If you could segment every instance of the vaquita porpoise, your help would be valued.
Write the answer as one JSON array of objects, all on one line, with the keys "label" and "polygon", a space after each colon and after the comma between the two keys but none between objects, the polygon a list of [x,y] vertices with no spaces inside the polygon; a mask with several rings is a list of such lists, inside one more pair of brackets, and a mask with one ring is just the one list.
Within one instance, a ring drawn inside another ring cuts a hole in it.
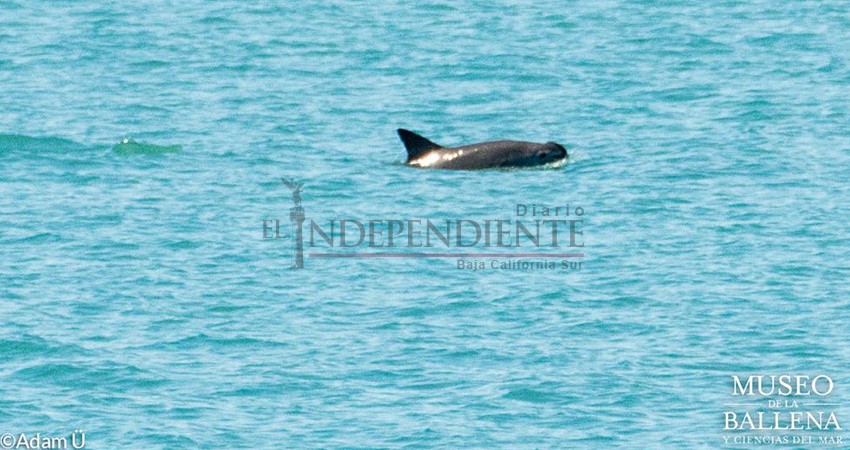
[{"label": "vaquita porpoise", "polygon": [[562,145],[553,142],[539,143],[503,140],[487,142],[450,148],[441,146],[413,132],[403,129],[397,129],[398,133],[407,150],[408,156],[406,164],[413,167],[461,170],[471,170],[495,168],[538,166],[563,160],[567,158],[567,151]]}]

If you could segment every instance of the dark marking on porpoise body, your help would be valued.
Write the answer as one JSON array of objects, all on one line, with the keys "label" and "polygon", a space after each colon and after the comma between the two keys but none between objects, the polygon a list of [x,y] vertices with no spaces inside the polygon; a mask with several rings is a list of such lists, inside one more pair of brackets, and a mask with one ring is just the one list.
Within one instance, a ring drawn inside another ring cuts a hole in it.
[{"label": "dark marking on porpoise body", "polygon": [[413,167],[461,170],[471,170],[510,167],[528,167],[546,164],[567,158],[567,150],[562,146],[553,142],[548,142],[543,144],[528,142],[503,140],[487,142],[450,148],[441,146],[413,132],[403,129],[397,129],[398,133],[407,150],[408,156],[406,164]]}]

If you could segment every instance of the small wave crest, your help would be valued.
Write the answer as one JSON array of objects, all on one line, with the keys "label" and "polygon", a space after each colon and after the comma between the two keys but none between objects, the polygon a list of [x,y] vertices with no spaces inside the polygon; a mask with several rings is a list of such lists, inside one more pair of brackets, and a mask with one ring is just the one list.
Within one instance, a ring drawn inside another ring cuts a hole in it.
[{"label": "small wave crest", "polygon": [[12,134],[0,134],[0,154],[15,152],[37,153],[52,152],[62,152],[79,150],[84,147],[83,145],[67,139],[55,137],[33,137],[24,135]]}]

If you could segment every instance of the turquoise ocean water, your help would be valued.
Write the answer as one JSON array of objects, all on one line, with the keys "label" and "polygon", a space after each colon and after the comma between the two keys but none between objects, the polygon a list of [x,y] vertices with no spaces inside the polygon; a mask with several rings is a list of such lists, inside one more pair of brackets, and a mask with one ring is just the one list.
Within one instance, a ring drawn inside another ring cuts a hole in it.
[{"label": "turquoise ocean water", "polygon": [[[850,102],[850,11],[844,1],[594,2],[254,2],[0,2],[0,431],[61,436],[84,429],[88,448],[720,448],[732,374],[828,374],[835,380],[834,409],[850,418]],[[291,241],[262,238],[262,220],[278,218],[288,226],[291,197],[280,176],[302,181],[306,218],[512,218],[516,203],[584,207],[584,256],[581,270],[458,270],[455,259],[306,259],[304,270],[291,270]],[[561,142],[571,151],[569,163],[557,169],[474,172],[425,171],[406,168],[395,128],[408,127],[449,146],[500,138]],[[181,150],[124,152],[114,146],[124,139]]]}]

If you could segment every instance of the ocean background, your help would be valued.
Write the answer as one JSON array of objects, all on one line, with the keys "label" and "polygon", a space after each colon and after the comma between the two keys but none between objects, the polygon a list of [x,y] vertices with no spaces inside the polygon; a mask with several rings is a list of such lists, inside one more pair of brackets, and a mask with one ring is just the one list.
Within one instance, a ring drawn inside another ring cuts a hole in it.
[{"label": "ocean background", "polygon": [[[86,431],[86,448],[720,448],[734,375],[767,374],[827,374],[836,381],[830,400],[842,421],[850,419],[850,143],[850,15],[846,1],[590,2],[254,2],[57,2],[2,0],[0,12],[0,432],[66,436],[77,428]],[[363,218],[512,218],[516,203],[585,208],[581,270],[459,270],[454,259],[306,259],[304,270],[292,270],[292,240],[262,238],[263,219],[288,220],[292,200],[280,176],[302,181],[306,219]],[[570,149],[569,163],[560,168],[473,172],[427,171],[405,167],[396,127],[409,128],[447,146],[501,138],[559,142]],[[126,137],[152,146],[127,155],[114,147]],[[159,155],[157,145],[183,149]]]}]

